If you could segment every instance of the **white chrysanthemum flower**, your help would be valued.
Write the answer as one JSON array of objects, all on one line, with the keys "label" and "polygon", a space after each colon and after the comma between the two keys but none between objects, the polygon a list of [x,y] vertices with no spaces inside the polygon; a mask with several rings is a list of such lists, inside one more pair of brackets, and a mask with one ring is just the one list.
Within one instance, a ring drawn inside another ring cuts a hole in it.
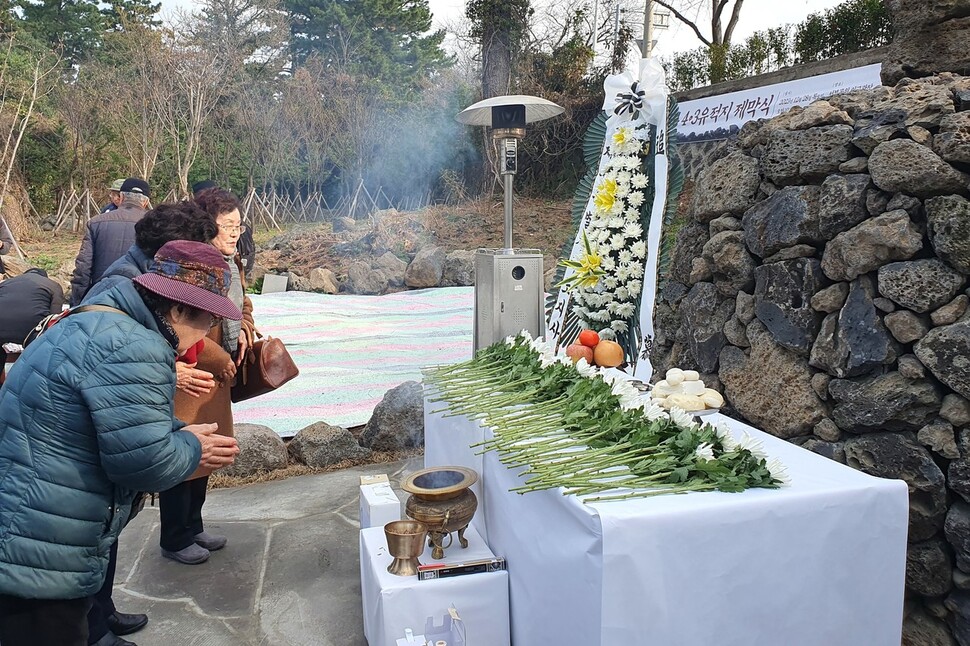
[{"label": "white chrysanthemum flower", "polygon": [[610,323],[610,328],[614,331],[618,333],[626,333],[628,330],[628,325],[625,321],[619,320],[615,320]]},{"label": "white chrysanthemum flower", "polygon": [[606,308],[608,312],[615,315],[619,315],[619,309],[620,305],[617,301],[612,301]]},{"label": "white chrysanthemum flower", "polygon": [[638,222],[627,222],[623,228],[623,234],[628,238],[639,240],[642,236],[643,232],[642,225]]},{"label": "white chrysanthemum flower", "polygon": [[607,289],[612,290],[616,289],[619,283],[617,278],[611,277],[603,279],[602,283]]},{"label": "white chrysanthemum flower", "polygon": [[652,421],[664,419],[668,419],[669,415],[655,400],[651,400],[648,406],[644,408],[644,415],[648,420]]},{"label": "white chrysanthemum flower", "polygon": [[631,303],[626,303],[619,306],[616,313],[620,316],[624,318],[628,318],[632,317],[635,312],[635,305]]},{"label": "white chrysanthemum flower", "polygon": [[708,443],[701,443],[695,450],[695,455],[699,460],[712,461],[715,459],[712,445]]},{"label": "white chrysanthemum flower", "polygon": [[631,253],[634,257],[642,259],[646,257],[646,245],[644,241],[640,240],[633,244],[630,248]]},{"label": "white chrysanthemum flower", "polygon": [[516,342],[516,338],[514,336],[510,335],[504,339],[505,344],[509,346],[514,346]]},{"label": "white chrysanthemum flower", "polygon": [[584,377],[591,378],[597,374],[597,369],[589,364],[583,356],[574,365],[574,366],[579,374]]},{"label": "white chrysanthemum flower", "polygon": [[626,196],[626,200],[629,205],[637,208],[641,207],[644,202],[644,197],[642,192],[634,190],[630,192]]},{"label": "white chrysanthemum flower", "polygon": [[782,486],[790,486],[792,482],[785,466],[778,458],[773,458],[766,463],[766,465],[772,477],[780,482]]},{"label": "white chrysanthemum flower", "polygon": [[530,332],[526,329],[522,329],[518,334],[518,338],[519,337],[529,342],[533,341],[532,340],[532,337]]},{"label": "white chrysanthemum flower", "polygon": [[642,285],[642,283],[639,279],[629,280],[627,286],[630,293],[635,295],[640,293]]},{"label": "white chrysanthemum flower", "polygon": [[620,216],[614,216],[608,219],[608,226],[615,229],[619,228],[623,228],[626,223],[625,219]]},{"label": "white chrysanthemum flower", "polygon": [[670,409],[669,415],[671,420],[678,426],[684,428],[695,428],[697,425],[693,417],[684,410],[675,406]]},{"label": "white chrysanthemum flower", "polygon": [[618,260],[624,264],[628,264],[632,262],[633,258],[632,252],[628,249],[622,249],[618,254]]},{"label": "white chrysanthemum flower", "polygon": [[624,170],[617,173],[616,179],[618,184],[627,184],[631,182],[632,178],[632,174],[629,172]]},{"label": "white chrysanthemum flower", "polygon": [[610,247],[614,250],[620,250],[626,247],[626,241],[624,237],[621,233],[615,233],[610,236],[609,243]]},{"label": "white chrysanthemum flower", "polygon": [[741,439],[738,443],[738,447],[741,449],[745,449],[752,453],[757,458],[762,459],[766,459],[767,455],[764,450],[762,442],[745,432],[744,432]]},{"label": "white chrysanthemum flower", "polygon": [[602,259],[601,264],[601,268],[606,271],[609,272],[615,269],[616,265],[614,260],[611,256],[607,256]]},{"label": "white chrysanthemum flower", "polygon": [[648,179],[645,174],[639,173],[634,173],[630,181],[631,185],[636,188],[645,188],[648,184]]},{"label": "white chrysanthemum flower", "polygon": [[612,329],[608,328],[604,328],[599,331],[599,335],[602,340],[609,340],[614,341],[616,340],[616,336]]},{"label": "white chrysanthemum flower", "polygon": [[738,444],[731,433],[729,426],[722,421],[714,424],[712,426],[716,435],[724,447],[725,451],[730,452],[737,448]]},{"label": "white chrysanthemum flower", "polygon": [[630,298],[629,290],[624,286],[619,286],[615,291],[615,295],[617,299],[621,300],[626,300]]}]

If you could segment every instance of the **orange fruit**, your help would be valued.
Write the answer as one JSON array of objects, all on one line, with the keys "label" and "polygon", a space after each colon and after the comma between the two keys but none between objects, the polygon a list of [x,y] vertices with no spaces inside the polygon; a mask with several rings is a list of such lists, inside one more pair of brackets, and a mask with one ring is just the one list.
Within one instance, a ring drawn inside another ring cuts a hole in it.
[{"label": "orange fruit", "polygon": [[624,361],[624,352],[622,348],[618,343],[608,340],[601,340],[593,350],[594,361],[598,366],[605,367],[615,367],[621,365]]}]

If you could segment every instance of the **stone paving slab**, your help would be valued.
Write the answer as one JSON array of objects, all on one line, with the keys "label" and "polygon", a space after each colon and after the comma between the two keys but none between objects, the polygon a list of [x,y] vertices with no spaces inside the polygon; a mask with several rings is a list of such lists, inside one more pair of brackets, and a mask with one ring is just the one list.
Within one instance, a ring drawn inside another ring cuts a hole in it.
[{"label": "stone paving slab", "polygon": [[396,463],[371,465],[331,473],[210,491],[204,510],[207,530],[227,534],[230,543],[202,565],[186,566],[162,557],[158,546],[158,508],[148,506],[122,533],[114,599],[120,611],[149,613],[150,620],[146,629],[128,637],[140,646],[368,646],[363,634],[359,571],[358,476],[386,473],[403,501],[399,485],[404,475],[424,466],[422,457]]}]

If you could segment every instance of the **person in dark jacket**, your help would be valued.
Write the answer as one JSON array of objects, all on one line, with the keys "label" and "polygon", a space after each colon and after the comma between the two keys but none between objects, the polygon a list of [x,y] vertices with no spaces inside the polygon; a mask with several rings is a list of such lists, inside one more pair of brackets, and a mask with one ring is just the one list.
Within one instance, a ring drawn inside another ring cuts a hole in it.
[{"label": "person in dark jacket", "polygon": [[[5,220],[0,216],[0,256],[9,254],[15,247],[13,236]],[[0,273],[5,273],[6,270],[2,258],[0,258]]]},{"label": "person in dark jacket", "polygon": [[134,225],[143,217],[149,204],[150,192],[148,183],[138,178],[128,178],[122,186],[123,203],[118,209],[93,217],[88,224],[80,250],[75,262],[75,268],[71,283],[70,303],[72,307],[80,303],[90,288],[112,263],[126,253],[135,241]]},{"label": "person in dark jacket", "polygon": [[109,187],[109,202],[101,209],[100,213],[105,213],[115,210],[120,207],[123,201],[121,190],[125,180],[123,179],[117,179]]},{"label": "person in dark jacket", "polygon": [[215,434],[218,424],[185,425],[174,417],[175,357],[202,339],[211,327],[225,319],[239,320],[242,314],[227,296],[232,273],[222,256],[208,244],[176,240],[160,248],[150,272],[112,288],[90,303],[120,310],[72,313],[51,327],[26,348],[0,392],[0,642],[5,646],[87,646],[89,598],[102,586],[110,550],[126,520],[136,491],[167,489],[201,471],[230,465],[239,449],[233,439]]},{"label": "person in dark jacket", "polygon": [[[0,281],[0,374],[2,375],[6,360],[6,354],[1,345],[8,343],[22,344],[28,333],[43,319],[51,314],[61,312],[64,302],[63,291],[59,284],[49,278],[43,269],[31,268],[19,276]],[[0,376],[0,384],[4,378]]]},{"label": "person in dark jacket", "polygon": [[[173,240],[210,241],[219,231],[213,218],[192,202],[186,201],[174,204],[163,204],[149,211],[135,225],[135,243],[126,254],[113,263],[89,291],[81,305],[97,299],[99,295],[148,271],[154,256],[163,245]],[[117,637],[133,634],[149,623],[147,615],[139,613],[123,613],[116,608],[112,596],[117,556],[117,543],[112,549],[104,583],[93,599],[93,604],[88,614],[89,644],[98,644],[110,633]],[[195,369],[195,363],[189,364],[179,360],[177,367],[176,388],[192,394],[207,392],[216,385],[212,373]],[[121,646],[132,643],[118,638],[113,644]]]}]

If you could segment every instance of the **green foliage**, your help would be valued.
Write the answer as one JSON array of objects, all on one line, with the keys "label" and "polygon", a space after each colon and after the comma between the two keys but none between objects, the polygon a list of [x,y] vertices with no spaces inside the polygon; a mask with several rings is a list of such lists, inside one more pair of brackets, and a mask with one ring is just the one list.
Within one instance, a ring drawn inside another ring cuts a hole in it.
[{"label": "green foliage", "polygon": [[470,36],[477,41],[481,41],[495,34],[502,34],[506,36],[511,50],[515,52],[519,51],[528,27],[528,22],[534,12],[530,0],[469,0],[466,5],[466,16],[471,22]]},{"label": "green foliage", "polygon": [[158,14],[161,8],[161,2],[153,2],[149,0],[112,0],[107,8],[101,10],[108,31],[120,31],[124,29],[124,23],[128,22],[156,28],[161,26],[161,22],[158,18]]},{"label": "green foliage", "polygon": [[17,5],[22,13],[20,28],[61,56],[67,66],[76,65],[85,57],[92,54],[100,47],[106,26],[97,1],[90,0],[18,0]]},{"label": "green foliage", "polygon": [[848,0],[843,3],[822,13],[814,13],[796,26],[783,26],[756,32],[741,43],[699,48],[678,54],[668,60],[663,61],[671,88],[675,92],[765,73],[795,64],[823,60],[844,54],[867,50],[887,44],[891,41],[891,22],[888,11],[881,0]]},{"label": "green foliage", "polygon": [[379,81],[379,86],[385,96],[409,95],[424,87],[437,72],[451,65],[453,61],[441,47],[445,34],[443,29],[431,33],[431,15],[427,0],[402,0],[395,2],[384,0],[284,0],[291,17],[291,50],[297,60],[302,62],[316,52],[331,65],[342,71]]}]

